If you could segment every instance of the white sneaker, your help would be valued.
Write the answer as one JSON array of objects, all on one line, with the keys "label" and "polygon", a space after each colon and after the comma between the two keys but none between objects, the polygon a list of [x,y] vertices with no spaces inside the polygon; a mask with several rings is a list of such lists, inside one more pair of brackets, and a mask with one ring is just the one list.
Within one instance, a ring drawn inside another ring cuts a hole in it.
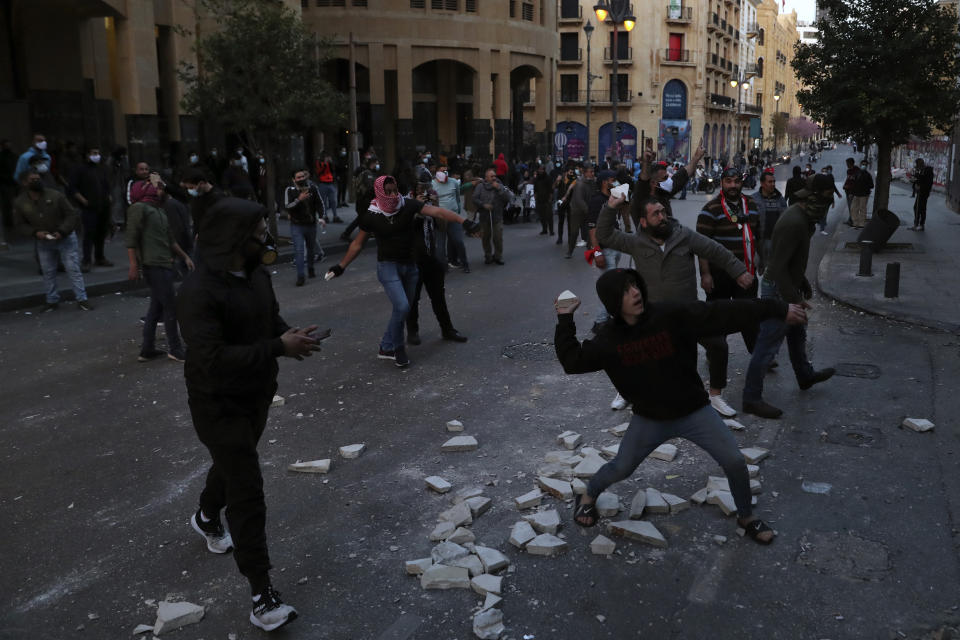
[{"label": "white sneaker", "polygon": [[228,553],[233,547],[233,543],[231,535],[224,527],[220,520],[212,520],[209,522],[203,522],[200,518],[200,509],[191,516],[190,522],[193,529],[205,538],[208,550],[213,553],[220,554]]},{"label": "white sneaker", "polygon": [[576,247],[582,247],[586,246],[586,242],[582,239],[581,239],[576,242]]},{"label": "white sneaker", "polygon": [[296,619],[297,613],[293,607],[283,603],[278,592],[274,590],[271,586],[255,601],[249,619],[252,624],[266,631],[272,631]]},{"label": "white sneaker", "polygon": [[628,407],[629,404],[618,392],[616,396],[610,405],[611,409],[617,411],[622,410]]},{"label": "white sneaker", "polygon": [[738,412],[730,406],[723,398],[722,395],[710,395],[710,405],[722,416],[728,418],[734,417]]}]

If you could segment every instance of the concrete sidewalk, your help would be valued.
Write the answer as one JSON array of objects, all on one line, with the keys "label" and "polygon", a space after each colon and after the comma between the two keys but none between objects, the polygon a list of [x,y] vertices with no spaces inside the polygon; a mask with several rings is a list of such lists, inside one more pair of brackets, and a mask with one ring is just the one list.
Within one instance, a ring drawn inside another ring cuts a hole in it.
[{"label": "concrete sidewalk", "polygon": [[[10,239],[9,250],[0,251],[0,312],[41,307],[45,301],[43,284],[34,255],[33,240],[15,236]],[[119,232],[105,244],[105,257],[115,264],[111,267],[94,266],[84,276],[88,296],[93,297],[146,288],[145,281],[128,281],[128,261],[123,234]],[[346,222],[328,224],[326,233],[318,233],[320,243],[327,256],[341,255],[349,244],[339,237],[356,215],[351,203],[347,208],[338,208],[338,215]],[[279,263],[291,263],[293,259],[293,248],[289,241],[289,220],[278,219],[279,251]],[[57,278],[62,301],[70,301],[74,299],[68,276],[62,272]],[[333,264],[327,259],[324,265]]]},{"label": "concrete sidewalk", "polygon": [[[960,215],[947,208],[943,194],[933,193],[929,199],[925,231],[915,232],[909,229],[913,224],[913,203],[909,188],[895,182],[891,186],[889,209],[900,218],[901,224],[888,242],[907,246],[885,250],[873,256],[872,277],[858,276],[860,251],[855,244],[860,231],[839,223],[831,238],[833,245],[825,254],[819,266],[818,285],[824,294],[853,308],[892,319],[950,332],[960,331],[960,293],[960,276],[957,271],[960,266]],[[886,266],[894,262],[900,263],[899,298],[884,298]]]}]

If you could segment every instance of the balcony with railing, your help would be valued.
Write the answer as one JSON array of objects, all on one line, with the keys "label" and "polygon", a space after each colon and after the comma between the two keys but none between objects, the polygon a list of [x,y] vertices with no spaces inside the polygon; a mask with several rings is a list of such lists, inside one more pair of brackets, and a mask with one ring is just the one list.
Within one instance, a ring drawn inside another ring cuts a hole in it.
[{"label": "balcony with railing", "polygon": [[671,13],[677,11],[668,4],[666,15],[666,22],[674,24],[691,23],[693,19],[692,11],[692,7],[681,7],[678,14],[672,18]]},{"label": "balcony with railing", "polygon": [[579,48],[574,51],[570,50],[565,51],[561,49],[561,53],[560,57],[557,61],[558,66],[570,66],[577,65],[582,63],[582,48]]},{"label": "balcony with railing", "polygon": [[756,37],[759,33],[759,26],[757,22],[752,22],[747,24],[745,34],[747,38],[751,38]]},{"label": "balcony with railing", "polygon": [[[618,47],[616,48],[619,49],[617,57],[617,61],[619,65],[631,65],[633,62],[633,52],[632,47]],[[612,64],[613,60],[613,49],[609,47],[605,47],[603,53],[603,59],[606,64]]]},{"label": "balcony with railing", "polygon": [[735,110],[736,106],[736,100],[731,97],[713,93],[710,96],[710,100],[707,107],[711,109],[730,111]]},{"label": "balcony with railing", "polygon": [[758,72],[757,63],[748,63],[743,66],[744,78],[748,79],[756,76]]},{"label": "balcony with railing", "polygon": [[[558,94],[558,104],[561,106],[581,106],[586,104],[587,98],[587,90],[567,91],[561,90]],[[590,100],[592,105],[603,106],[612,104],[611,93],[609,90],[590,90]],[[618,105],[629,105],[632,101],[632,92],[627,88],[622,88],[617,92],[617,97]]]},{"label": "balcony with railing", "polygon": [[752,117],[758,117],[762,115],[762,107],[758,105],[740,102],[739,114]]},{"label": "balcony with railing", "polygon": [[720,62],[720,58],[718,54],[712,53],[707,56],[706,62],[707,70],[722,71],[723,69]]},{"label": "balcony with railing", "polygon": [[719,31],[720,29],[720,19],[718,14],[714,12],[710,16],[710,18],[707,22],[707,28],[708,32]]},{"label": "balcony with railing", "polygon": [[695,59],[694,52],[687,49],[669,48],[662,51],[660,63],[670,65],[691,65],[695,64]]},{"label": "balcony with railing", "polygon": [[732,24],[728,23],[722,26],[722,34],[721,34],[724,38],[728,40],[732,40],[733,34],[734,29]]}]

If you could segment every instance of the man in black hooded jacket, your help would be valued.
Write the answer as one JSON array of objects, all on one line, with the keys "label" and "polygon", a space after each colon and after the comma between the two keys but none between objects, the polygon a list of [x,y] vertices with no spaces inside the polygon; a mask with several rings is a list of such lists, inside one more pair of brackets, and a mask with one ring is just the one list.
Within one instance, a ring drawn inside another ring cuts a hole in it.
[{"label": "man in black hooded jacket", "polygon": [[612,319],[600,327],[594,340],[577,341],[573,313],[580,304],[557,308],[558,320],[555,335],[555,352],[566,373],[577,374],[604,370],[622,397],[632,404],[634,413],[615,458],[601,468],[589,481],[586,494],[578,497],[574,518],[580,526],[593,526],[599,518],[594,501],[610,485],[628,477],[655,448],[671,438],[682,437],[704,448],[724,469],[736,507],[738,525],[758,543],[770,544],[774,532],[752,513],[748,471],[735,439],[710,403],[697,369],[697,341],[700,336],[733,334],[766,318],[784,318],[790,325],[806,322],[802,307],[773,300],[725,300],[713,302],[647,304],[646,285],[638,272],[632,269],[615,269],[602,274],[595,286]]},{"label": "man in black hooded jacket", "polygon": [[[185,281],[178,294],[177,311],[182,334],[187,344],[185,375],[190,410],[198,437],[209,450],[212,462],[197,512],[191,518],[191,526],[204,538],[211,553],[226,553],[232,546],[239,570],[250,582],[253,604],[250,621],[261,629],[272,630],[294,620],[297,611],[280,600],[269,579],[270,564],[265,535],[266,512],[262,479],[256,446],[265,428],[269,407],[277,387],[278,356],[301,359],[320,349],[312,334],[317,327],[292,328],[281,318],[269,274],[259,265],[271,263],[264,206],[252,201],[235,198],[221,198],[204,214],[199,234],[202,263]],[[229,531],[225,530],[219,515],[224,506]]]}]

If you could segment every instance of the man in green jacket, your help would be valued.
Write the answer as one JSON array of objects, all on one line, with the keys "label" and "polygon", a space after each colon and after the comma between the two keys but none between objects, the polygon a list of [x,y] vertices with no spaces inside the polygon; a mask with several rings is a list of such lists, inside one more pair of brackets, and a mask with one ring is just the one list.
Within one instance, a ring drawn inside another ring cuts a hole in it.
[{"label": "man in green jacket", "polygon": [[[761,298],[771,298],[809,308],[808,299],[812,297],[812,288],[805,275],[811,238],[815,230],[816,223],[833,203],[834,183],[832,176],[817,174],[806,189],[797,192],[800,201],[789,208],[781,215],[775,226],[761,288]],[[762,396],[764,375],[786,337],[791,362],[800,389],[805,390],[832,377],[836,370],[832,368],[814,370],[806,355],[806,331],[804,325],[787,325],[780,319],[769,319],[762,322],[747,373],[743,393],[743,411],[765,418],[780,418],[782,410],[764,401]]]}]

